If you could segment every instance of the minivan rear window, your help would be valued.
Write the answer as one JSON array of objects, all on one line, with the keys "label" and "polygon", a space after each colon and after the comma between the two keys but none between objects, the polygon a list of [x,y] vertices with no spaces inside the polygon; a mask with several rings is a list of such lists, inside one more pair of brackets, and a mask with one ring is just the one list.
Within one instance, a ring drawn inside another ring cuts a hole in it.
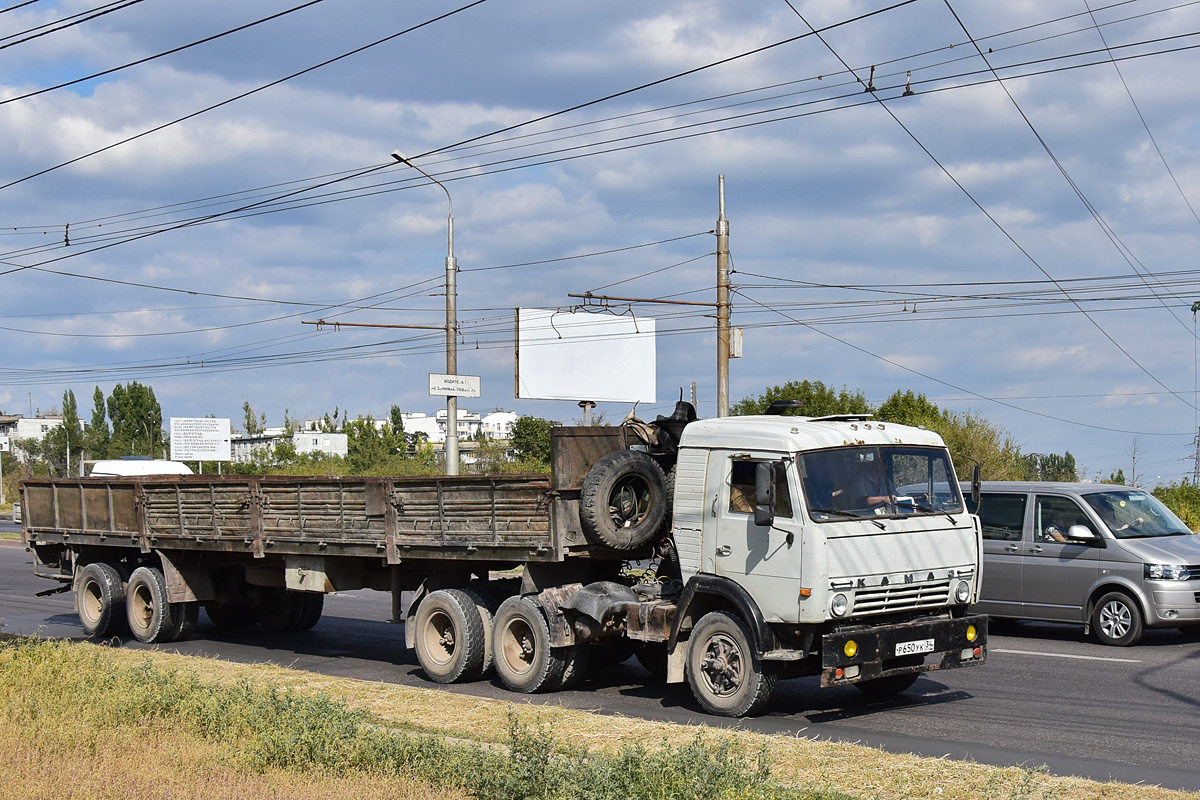
[{"label": "minivan rear window", "polygon": [[983,538],[993,540],[1018,541],[1022,538],[1027,496],[1023,494],[1006,494],[983,492],[980,496],[980,503],[975,507],[968,495],[967,500],[968,510],[980,517]]}]

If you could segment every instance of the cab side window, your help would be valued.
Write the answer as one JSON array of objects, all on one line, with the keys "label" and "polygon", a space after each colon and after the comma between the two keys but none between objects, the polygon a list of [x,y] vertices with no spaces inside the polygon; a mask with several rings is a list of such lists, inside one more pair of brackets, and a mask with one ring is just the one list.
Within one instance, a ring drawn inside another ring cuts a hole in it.
[{"label": "cab side window", "polygon": [[1037,496],[1035,515],[1035,541],[1058,543],[1067,543],[1066,533],[1072,525],[1082,525],[1095,532],[1094,527],[1081,507],[1074,501],[1068,498],[1051,496]]},{"label": "cab side window", "polygon": [[992,540],[1019,541],[1022,537],[1027,498],[1025,494],[1003,494],[981,493],[979,507],[973,507],[969,495],[967,499],[968,510],[980,516],[983,538]]},{"label": "cab side window", "polygon": [[[736,513],[753,513],[756,493],[755,486],[755,472],[758,461],[734,459],[731,463],[729,501],[728,511]],[[786,474],[783,469],[776,467],[776,495],[774,510],[777,517],[791,517],[793,513]]]}]

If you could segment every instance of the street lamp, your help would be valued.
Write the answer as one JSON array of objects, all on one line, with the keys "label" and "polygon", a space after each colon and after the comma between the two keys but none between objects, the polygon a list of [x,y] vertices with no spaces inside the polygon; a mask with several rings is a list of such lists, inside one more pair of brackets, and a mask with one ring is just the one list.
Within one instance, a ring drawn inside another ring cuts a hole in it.
[{"label": "street lamp", "polygon": [[[448,232],[448,244],[445,264],[446,272],[446,372],[450,375],[457,375],[456,271],[457,267],[453,249],[453,208],[451,195],[445,185],[407,158],[398,149],[390,153],[394,159],[415,169],[443,189],[447,197],[449,208],[447,228]],[[445,450],[446,464],[447,475],[459,475],[459,442],[457,428],[457,396],[447,396],[447,430]]]}]

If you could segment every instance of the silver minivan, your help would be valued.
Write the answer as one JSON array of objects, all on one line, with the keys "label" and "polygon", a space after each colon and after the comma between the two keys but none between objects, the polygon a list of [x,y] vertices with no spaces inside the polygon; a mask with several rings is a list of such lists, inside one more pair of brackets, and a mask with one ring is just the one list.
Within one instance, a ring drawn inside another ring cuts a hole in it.
[{"label": "silver minivan", "polygon": [[1200,623],[1200,538],[1148,491],[1110,484],[983,481],[978,508],[970,500],[967,507],[981,518],[983,543],[983,578],[979,601],[972,609],[992,617],[1082,623],[1104,644],[1126,646],[1137,643],[1146,627],[1180,627]]}]

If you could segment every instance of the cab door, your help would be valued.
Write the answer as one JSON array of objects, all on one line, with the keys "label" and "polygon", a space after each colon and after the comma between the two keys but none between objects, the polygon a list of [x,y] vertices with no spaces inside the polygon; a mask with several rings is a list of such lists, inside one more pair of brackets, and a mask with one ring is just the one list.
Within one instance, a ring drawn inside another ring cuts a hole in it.
[{"label": "cab door", "polygon": [[733,453],[717,451],[710,454],[706,492],[705,540],[713,543],[712,550],[705,552],[705,560],[713,573],[730,579],[747,589],[768,621],[795,621],[799,612],[800,545],[794,515],[795,487],[791,485],[793,469],[777,469],[775,520],[773,526],[759,526],[754,524],[755,470],[760,462],[780,462],[780,455],[768,453]]}]

